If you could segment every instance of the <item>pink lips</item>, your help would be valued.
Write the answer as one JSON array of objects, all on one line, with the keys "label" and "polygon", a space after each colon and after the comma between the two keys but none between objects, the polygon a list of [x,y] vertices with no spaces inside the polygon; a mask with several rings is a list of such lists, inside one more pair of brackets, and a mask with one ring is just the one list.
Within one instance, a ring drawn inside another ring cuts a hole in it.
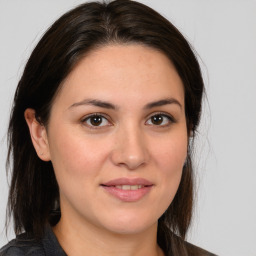
[{"label": "pink lips", "polygon": [[[130,179],[126,178],[121,178],[113,180],[112,180],[105,183],[101,185],[103,189],[113,196],[125,202],[132,202],[137,201],[143,198],[145,195],[149,193],[153,186],[153,183],[145,179],[141,178]],[[131,190],[127,189],[127,186],[131,186]],[[126,189],[122,189],[122,188],[126,188]]]}]

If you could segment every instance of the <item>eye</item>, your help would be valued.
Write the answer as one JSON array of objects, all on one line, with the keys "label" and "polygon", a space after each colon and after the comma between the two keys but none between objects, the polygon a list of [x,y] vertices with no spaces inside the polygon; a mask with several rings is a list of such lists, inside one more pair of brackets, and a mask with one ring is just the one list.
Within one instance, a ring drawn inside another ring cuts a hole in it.
[{"label": "eye", "polygon": [[89,127],[90,128],[96,128],[101,127],[110,126],[111,124],[108,120],[107,118],[100,114],[93,114],[89,116],[86,116],[82,121],[82,123]]},{"label": "eye", "polygon": [[152,115],[149,119],[148,119],[146,123],[147,125],[162,126],[166,126],[170,125],[170,124],[175,122],[174,118],[171,116],[166,114],[160,113]]}]

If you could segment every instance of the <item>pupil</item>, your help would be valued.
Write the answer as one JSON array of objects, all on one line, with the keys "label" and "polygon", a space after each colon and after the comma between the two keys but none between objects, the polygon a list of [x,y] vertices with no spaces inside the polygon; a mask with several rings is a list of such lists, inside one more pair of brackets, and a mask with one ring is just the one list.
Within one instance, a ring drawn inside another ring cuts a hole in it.
[{"label": "pupil", "polygon": [[93,126],[99,126],[102,122],[102,117],[98,116],[95,116],[91,118],[91,121],[90,121]]},{"label": "pupil", "polygon": [[152,123],[156,125],[160,125],[163,121],[163,117],[160,115],[155,115],[157,116],[153,116],[151,119]]}]

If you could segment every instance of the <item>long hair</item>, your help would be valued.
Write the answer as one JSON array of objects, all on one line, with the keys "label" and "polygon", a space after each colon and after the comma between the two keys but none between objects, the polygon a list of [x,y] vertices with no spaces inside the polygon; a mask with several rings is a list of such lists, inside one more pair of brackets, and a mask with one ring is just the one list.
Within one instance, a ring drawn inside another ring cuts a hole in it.
[{"label": "long hair", "polygon": [[[34,108],[37,118],[43,125],[47,126],[52,105],[57,94],[61,87],[62,81],[66,78],[77,63],[89,52],[101,46],[112,44],[141,44],[158,50],[165,54],[174,65],[183,83],[185,95],[185,111],[188,133],[194,136],[200,117],[202,96],[204,89],[200,68],[195,55],[189,44],[180,32],[170,22],[155,11],[148,7],[135,1],[125,0],[117,0],[106,3],[93,2],[83,4],[68,12],[58,19],[46,32],[33,51],[26,65],[22,76],[18,84],[11,114],[8,132],[8,143],[9,147],[7,165],[12,167],[11,176],[11,183],[8,202],[8,216],[13,216],[15,233],[18,234],[24,231],[38,238],[42,237],[46,223],[54,225],[58,222],[61,213],[59,209],[59,191],[52,164],[39,159],[33,147],[27,125],[24,118],[24,111],[28,108]],[[183,169],[181,181],[174,200],[158,222],[158,242],[164,251],[181,253],[183,249],[180,241],[184,240],[191,220],[193,204],[193,171],[191,157],[191,148],[188,144],[188,157]]]}]

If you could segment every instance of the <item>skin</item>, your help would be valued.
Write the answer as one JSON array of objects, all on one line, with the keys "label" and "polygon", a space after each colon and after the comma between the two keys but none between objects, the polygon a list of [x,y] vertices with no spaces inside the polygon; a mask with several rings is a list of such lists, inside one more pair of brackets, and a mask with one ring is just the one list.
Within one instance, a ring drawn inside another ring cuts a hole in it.
[{"label": "skin", "polygon": [[[179,186],[183,166],[186,158],[188,138],[184,107],[184,91],[182,82],[170,60],[160,52],[145,46],[133,45],[112,45],[104,46],[90,53],[79,62],[63,83],[62,87],[53,104],[47,129],[36,121],[34,110],[28,108],[24,114],[30,130],[32,140],[39,157],[43,160],[52,162],[59,186],[62,217],[60,222],[54,227],[54,231],[61,245],[68,255],[86,255],[89,251],[91,255],[115,255],[128,256],[145,255],[154,256],[163,254],[157,243],[156,237],[157,231],[157,221],[171,203]],[[144,178],[153,183],[152,189],[140,200],[133,202],[124,202],[106,192],[100,184],[122,177],[131,178]],[[92,125],[91,120],[88,116],[96,113],[103,116],[99,126]],[[95,105],[95,100],[107,102],[115,106],[114,109]],[[153,102],[157,102],[168,99],[157,106],[148,105]],[[153,116],[161,120],[157,123],[153,122]],[[88,103],[88,99],[94,99],[94,104]]]}]

